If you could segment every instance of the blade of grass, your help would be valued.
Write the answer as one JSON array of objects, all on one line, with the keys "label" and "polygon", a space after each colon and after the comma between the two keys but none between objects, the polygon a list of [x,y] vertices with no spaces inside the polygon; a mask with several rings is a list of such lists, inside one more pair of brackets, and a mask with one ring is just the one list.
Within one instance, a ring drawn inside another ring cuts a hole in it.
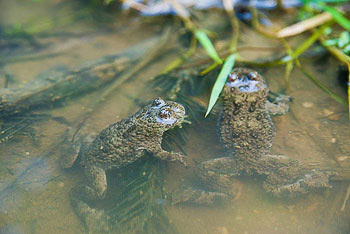
[{"label": "blade of grass", "polygon": [[230,54],[232,55],[228,56],[224,63],[222,68],[214,84],[211,94],[209,102],[207,111],[205,115],[206,118],[210,112],[215,104],[226,82],[226,80],[233,67],[235,63],[235,54]]},{"label": "blade of grass", "polygon": [[204,75],[215,69],[219,64],[215,62],[216,63],[213,63],[207,67],[207,68],[202,71],[201,71],[200,75]]},{"label": "blade of grass", "polygon": [[328,25],[323,25],[322,27],[317,30],[315,30],[313,34],[297,48],[291,56],[293,60],[297,58],[304,52],[314,44],[317,39],[321,36],[328,27],[330,25],[326,24]]},{"label": "blade of grass", "polygon": [[348,70],[348,75],[349,73],[348,77],[348,81],[347,85],[348,89],[347,88],[348,101],[348,105],[349,117],[350,119],[350,63],[347,64]]},{"label": "blade of grass", "polygon": [[343,16],[341,12],[335,8],[327,5],[324,3],[320,1],[317,1],[317,4],[321,7],[326,11],[330,13],[335,21],[340,25],[347,30],[350,30],[350,20],[349,20]]},{"label": "blade of grass", "polygon": [[196,37],[207,53],[216,63],[220,64],[224,63],[223,62],[220,58],[213,45],[206,33],[203,30],[197,29],[194,32],[195,37]]},{"label": "blade of grass", "polygon": [[[292,71],[294,66],[294,62],[292,61],[288,61],[290,62],[287,62],[285,70],[285,80],[287,88],[288,91],[290,87],[289,77],[290,78],[291,71]],[[290,46],[285,39],[282,38],[281,41],[285,48],[286,52],[289,56],[292,56],[293,52],[292,48]]]},{"label": "blade of grass", "polygon": [[296,64],[304,74],[307,77],[315,84],[324,91],[328,94],[329,94],[331,98],[332,98],[336,101],[342,104],[347,105],[346,100],[345,100],[341,97],[336,94],[330,90],[323,84],[318,80],[310,73],[300,64],[299,60],[296,60]]}]

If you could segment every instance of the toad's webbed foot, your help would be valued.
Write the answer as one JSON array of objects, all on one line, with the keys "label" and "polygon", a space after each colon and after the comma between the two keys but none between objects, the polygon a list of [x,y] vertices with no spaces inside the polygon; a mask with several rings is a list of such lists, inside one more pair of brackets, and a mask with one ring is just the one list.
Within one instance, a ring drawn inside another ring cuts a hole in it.
[{"label": "toad's webbed foot", "polygon": [[268,101],[266,103],[266,107],[270,114],[273,115],[282,115],[286,114],[289,110],[289,103],[291,102],[291,98],[290,96],[279,94],[281,95],[276,96],[272,102]]},{"label": "toad's webbed foot", "polygon": [[314,169],[302,175],[297,177],[291,182],[286,180],[278,181],[278,177],[272,175],[268,176],[264,184],[265,189],[270,192],[274,195],[278,197],[296,197],[303,194],[309,193],[310,191],[314,191],[323,190],[332,187],[329,183],[329,174],[325,173],[319,171]]},{"label": "toad's webbed foot", "polygon": [[209,191],[201,189],[197,189],[192,187],[189,187],[184,189],[178,190],[172,194],[172,205],[181,204],[191,204],[195,205],[214,206],[218,206],[226,204],[228,202],[234,198],[234,196],[230,196],[230,194],[219,192]]},{"label": "toad's webbed foot", "polygon": [[103,210],[99,210],[92,208],[84,202],[80,200],[73,198],[72,197],[71,203],[72,201],[72,206],[77,214],[78,218],[79,217],[86,227],[88,231],[88,233],[109,233],[108,220],[106,216],[105,215]]}]

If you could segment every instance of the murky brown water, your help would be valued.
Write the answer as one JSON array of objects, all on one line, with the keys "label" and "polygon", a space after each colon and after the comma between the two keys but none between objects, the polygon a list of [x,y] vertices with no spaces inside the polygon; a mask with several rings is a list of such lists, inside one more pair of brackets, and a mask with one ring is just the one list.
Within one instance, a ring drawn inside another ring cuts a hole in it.
[{"label": "murky brown water", "polygon": [[[0,144],[0,231],[7,233],[86,233],[86,229],[71,208],[69,196],[70,191],[83,177],[80,170],[63,171],[59,165],[59,147],[54,147],[61,139],[63,133],[68,126],[63,122],[51,118],[31,124],[36,137],[19,134],[8,141]],[[207,233],[211,234],[242,233],[259,233],[263,234],[278,233],[338,233],[345,234],[350,232],[350,203],[341,210],[349,184],[350,174],[346,174],[339,180],[333,182],[333,188],[327,192],[318,194],[313,193],[298,199],[282,200],[272,198],[262,190],[262,181],[257,178],[238,178],[240,186],[239,195],[227,206],[223,207],[169,206],[168,217],[180,233]],[[63,32],[75,34],[80,36],[52,36],[39,38],[38,42],[47,45],[36,53],[21,54],[21,47],[1,60],[5,62],[2,69],[14,76],[14,82],[9,83],[9,87],[19,87],[32,80],[45,69],[59,65],[66,65],[73,68],[106,55],[115,54],[147,39],[160,37],[164,25],[154,23],[149,19],[142,22],[138,16],[115,16],[113,23],[96,23],[87,17],[83,19],[57,23],[51,30],[59,35]],[[277,132],[272,151],[277,154],[282,154],[294,157],[303,162],[314,162],[348,168],[350,151],[349,138],[350,131],[347,107],[336,102],[306,78],[296,67],[290,78],[290,88],[287,93],[294,98],[289,113],[274,118]],[[176,50],[169,50],[134,76],[109,96],[89,117],[86,124],[91,132],[97,132],[109,125],[137,111],[140,104],[160,95],[146,83],[155,76],[177,56]],[[29,22],[46,18],[55,12],[60,16],[72,16],[76,9],[62,0],[50,1],[0,1],[0,25]],[[215,124],[214,120],[201,120],[197,125],[189,128],[188,140],[184,148],[191,164],[219,156],[223,153],[216,136]],[[89,106],[104,91],[98,90],[68,101],[56,107],[35,111],[41,114],[49,114],[55,117],[64,117],[70,124],[76,124]],[[336,71],[338,63],[331,58],[323,63],[305,60],[303,62],[312,73],[336,93],[345,98],[345,93],[336,80]],[[191,177],[192,171],[177,164],[170,164],[165,180],[165,188],[171,192]],[[276,42],[262,37],[247,27],[243,27],[240,46],[276,47]],[[283,80],[284,68],[259,69],[266,79],[271,90],[275,92],[284,91],[285,84]],[[258,52],[249,50],[240,54],[248,59],[271,55],[277,51]],[[64,10],[58,11],[54,8],[59,2],[64,6]],[[178,48],[178,42],[174,41],[169,47]],[[19,60],[24,56],[32,56],[24,61]],[[221,13],[215,13],[213,18],[218,18]],[[205,104],[208,95],[201,99]],[[298,45],[299,41],[294,40],[292,44]],[[202,58],[206,55],[195,55]]]}]

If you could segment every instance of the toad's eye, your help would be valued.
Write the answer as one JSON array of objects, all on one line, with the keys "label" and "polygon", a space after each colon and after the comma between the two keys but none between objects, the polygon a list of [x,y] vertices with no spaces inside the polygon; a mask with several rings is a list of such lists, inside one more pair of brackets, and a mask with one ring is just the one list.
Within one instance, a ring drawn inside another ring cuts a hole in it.
[{"label": "toad's eye", "polygon": [[228,82],[234,82],[237,78],[237,74],[236,73],[233,73],[229,74],[227,81]]},{"label": "toad's eye", "polygon": [[153,101],[153,106],[159,107],[165,105],[165,101],[162,99],[160,98],[158,98]]},{"label": "toad's eye", "polygon": [[258,76],[256,72],[249,72],[247,75],[248,80],[259,80],[257,79],[258,77]]},{"label": "toad's eye", "polygon": [[165,119],[170,118],[170,112],[167,110],[161,110],[159,114],[158,115],[160,118]]}]

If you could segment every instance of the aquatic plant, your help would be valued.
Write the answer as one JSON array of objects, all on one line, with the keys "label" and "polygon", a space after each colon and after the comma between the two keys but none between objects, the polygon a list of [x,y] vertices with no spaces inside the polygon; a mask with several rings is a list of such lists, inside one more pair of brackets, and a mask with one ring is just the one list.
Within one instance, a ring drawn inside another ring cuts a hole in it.
[{"label": "aquatic plant", "polygon": [[108,206],[105,210],[105,213],[108,217],[109,223],[111,228],[119,233],[176,233],[176,229],[175,229],[166,215],[166,211],[167,197],[163,187],[165,165],[157,159],[151,157],[136,163],[122,171],[121,174],[125,185],[122,189],[118,196],[111,200]]},{"label": "aquatic plant", "polygon": [[[271,60],[265,60],[265,62],[249,61],[243,60],[239,55],[237,46],[239,35],[239,23],[232,2],[228,0],[222,0],[223,6],[231,22],[233,35],[232,40],[228,48],[229,53],[224,55],[224,60],[216,51],[205,30],[197,28],[196,24],[191,21],[190,14],[185,7],[178,3],[173,4],[174,12],[182,19],[187,30],[191,31],[195,37],[203,47],[210,58],[215,62],[202,71],[203,75],[221,65],[221,71],[212,89],[207,110],[205,116],[208,115],[219,97],[220,93],[230,71],[233,67],[236,61],[251,66],[273,66],[286,65],[285,76],[285,80],[289,83],[289,76],[293,68],[295,63],[305,75],[309,79],[339,103],[346,104],[345,100],[330,90],[316,78],[303,68],[298,59],[307,50],[319,40],[326,49],[339,60],[347,65],[350,71],[350,58],[347,54],[350,48],[348,32],[343,32],[340,37],[329,41],[327,32],[334,21],[346,30],[350,30],[350,22],[337,7],[333,7],[330,3],[335,4],[340,4],[345,2],[342,0],[326,0],[322,1],[318,0],[303,0],[304,5],[301,11],[306,11],[309,18],[277,32],[273,32],[266,28],[260,25],[257,9],[251,8],[251,25],[260,33],[271,39],[279,39],[284,46],[287,55],[280,56],[280,58]],[[297,35],[308,30],[314,30],[313,34],[294,51],[284,38],[290,36]],[[197,44],[193,43],[185,57],[189,58],[194,52]],[[178,60],[165,70],[168,71],[175,68],[181,64],[184,60]],[[350,89],[349,87],[348,98],[350,100]],[[350,101],[349,102],[349,112],[350,110]]]}]

